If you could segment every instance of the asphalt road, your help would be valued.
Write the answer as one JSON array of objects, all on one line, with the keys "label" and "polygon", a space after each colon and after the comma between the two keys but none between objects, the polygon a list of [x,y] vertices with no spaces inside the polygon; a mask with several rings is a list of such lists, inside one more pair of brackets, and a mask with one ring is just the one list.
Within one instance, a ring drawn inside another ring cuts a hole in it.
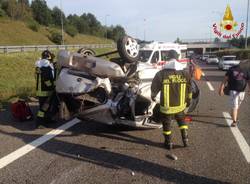
[{"label": "asphalt road", "polygon": [[[243,102],[239,116],[240,122],[238,129],[242,135],[239,139],[239,145],[233,133],[236,129],[230,128],[227,124],[228,119],[223,116],[229,112],[228,96],[220,97],[217,92],[219,84],[222,79],[225,72],[217,70],[216,66],[201,64],[205,75],[198,83],[201,90],[201,98],[198,109],[192,114],[193,118],[193,122],[189,126],[190,147],[186,148],[182,148],[180,133],[175,123],[173,128],[174,136],[173,140],[175,145],[172,151],[165,150],[162,145],[163,138],[161,129],[137,130],[126,127],[114,127],[91,122],[80,122],[65,131],[61,133],[56,132],[50,133],[53,135],[58,134],[58,135],[20,157],[20,152],[17,153],[17,159],[12,161],[10,154],[40,137],[53,130],[53,128],[33,129],[34,122],[16,122],[12,119],[8,110],[0,112],[0,184],[6,184],[16,183],[21,184],[25,183],[45,184],[49,183],[54,184],[84,183],[89,184],[104,184],[117,183],[121,184],[136,183],[142,184],[149,183],[155,184],[162,183],[250,183],[250,164],[247,159],[250,155],[244,155],[244,153],[249,153],[250,137],[250,107],[250,99],[248,95]],[[179,159],[173,160],[168,157],[171,153],[175,154]],[[54,128],[64,124],[62,122],[54,125]],[[4,166],[3,158],[10,162]],[[246,140],[245,147],[240,144]]]}]

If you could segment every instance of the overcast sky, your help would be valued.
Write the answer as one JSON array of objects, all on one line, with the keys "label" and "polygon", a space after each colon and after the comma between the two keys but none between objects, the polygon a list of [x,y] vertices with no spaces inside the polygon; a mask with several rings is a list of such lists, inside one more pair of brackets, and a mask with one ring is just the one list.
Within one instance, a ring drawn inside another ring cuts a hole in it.
[{"label": "overcast sky", "polygon": [[49,7],[58,6],[60,9],[60,1],[62,1],[63,10],[67,15],[72,14],[92,13],[103,25],[107,24],[108,26],[113,25],[120,25],[124,27],[128,35],[130,35],[142,39],[146,38],[146,40],[167,41],[173,41],[178,37],[181,39],[206,38],[214,38],[214,34],[212,32],[212,27],[213,23],[219,22],[222,20],[227,4],[231,6],[232,11],[235,21],[239,23],[246,22],[247,6],[247,0],[152,0],[76,0],[46,0]]}]

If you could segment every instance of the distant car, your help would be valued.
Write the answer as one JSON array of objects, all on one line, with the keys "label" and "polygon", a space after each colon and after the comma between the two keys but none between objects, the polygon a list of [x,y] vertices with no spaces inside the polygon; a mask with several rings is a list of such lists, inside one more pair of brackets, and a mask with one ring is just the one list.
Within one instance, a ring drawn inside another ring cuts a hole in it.
[{"label": "distant car", "polygon": [[217,56],[215,55],[211,55],[206,59],[206,63],[209,64],[218,64],[219,62],[219,60]]},{"label": "distant car", "polygon": [[227,56],[223,56],[219,62],[218,67],[220,70],[227,70],[231,67],[239,64],[240,62],[240,60],[236,60],[236,56],[234,55],[225,55]]},{"label": "distant car", "polygon": [[205,62],[206,60],[209,56],[209,55],[204,54],[203,56],[202,54],[201,60]]}]

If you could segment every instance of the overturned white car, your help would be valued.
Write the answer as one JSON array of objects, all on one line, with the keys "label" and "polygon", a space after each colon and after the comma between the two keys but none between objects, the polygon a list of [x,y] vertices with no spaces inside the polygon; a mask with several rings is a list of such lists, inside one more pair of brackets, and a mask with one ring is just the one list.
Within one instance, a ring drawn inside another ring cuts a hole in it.
[{"label": "overturned white car", "polygon": [[[112,125],[113,124],[122,124],[135,127],[159,127],[160,125],[156,123],[157,119],[153,112],[157,112],[156,103],[151,101],[151,94],[150,90],[151,82],[154,76],[159,69],[151,64],[142,62],[139,61],[139,46],[136,40],[129,36],[125,36],[119,40],[117,46],[120,57],[111,62],[103,59],[97,56],[92,55],[87,52],[75,53],[71,53],[67,51],[60,51],[58,57],[58,63],[61,69],[61,71],[56,82],[56,91],[61,102],[65,104],[68,110],[79,118],[87,119]],[[199,89],[193,80],[192,84],[193,90],[193,100],[187,111],[193,111],[197,104],[199,99]],[[111,53],[101,54],[103,55],[107,55]]]}]

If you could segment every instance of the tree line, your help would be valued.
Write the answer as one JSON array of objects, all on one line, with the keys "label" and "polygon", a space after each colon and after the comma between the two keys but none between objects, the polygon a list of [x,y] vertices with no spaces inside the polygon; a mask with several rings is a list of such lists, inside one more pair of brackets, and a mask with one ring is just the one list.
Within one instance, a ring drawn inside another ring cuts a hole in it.
[{"label": "tree line", "polygon": [[[242,35],[238,38],[234,38],[230,40],[229,41],[230,44],[235,47],[240,48],[245,48],[245,42],[246,40],[244,36]],[[247,38],[248,45],[250,45],[250,37]]]},{"label": "tree line", "polygon": [[[30,4],[28,0],[0,0],[0,17],[8,17],[14,20],[20,20],[28,22],[28,26],[34,31],[39,31],[39,25],[50,27],[55,27],[60,28],[63,21],[64,25],[64,31],[68,33],[72,37],[76,36],[78,33],[92,35],[94,36],[103,37],[117,41],[119,37],[125,35],[125,31],[123,27],[119,25],[113,26],[114,25],[107,27],[106,25],[102,25],[93,14],[89,13],[84,13],[81,15],[71,14],[66,17],[64,13],[60,8],[56,7],[52,9],[49,8],[45,0],[32,0]],[[55,38],[51,41],[60,42],[60,37],[62,36],[58,31],[57,33],[53,33]]]}]

